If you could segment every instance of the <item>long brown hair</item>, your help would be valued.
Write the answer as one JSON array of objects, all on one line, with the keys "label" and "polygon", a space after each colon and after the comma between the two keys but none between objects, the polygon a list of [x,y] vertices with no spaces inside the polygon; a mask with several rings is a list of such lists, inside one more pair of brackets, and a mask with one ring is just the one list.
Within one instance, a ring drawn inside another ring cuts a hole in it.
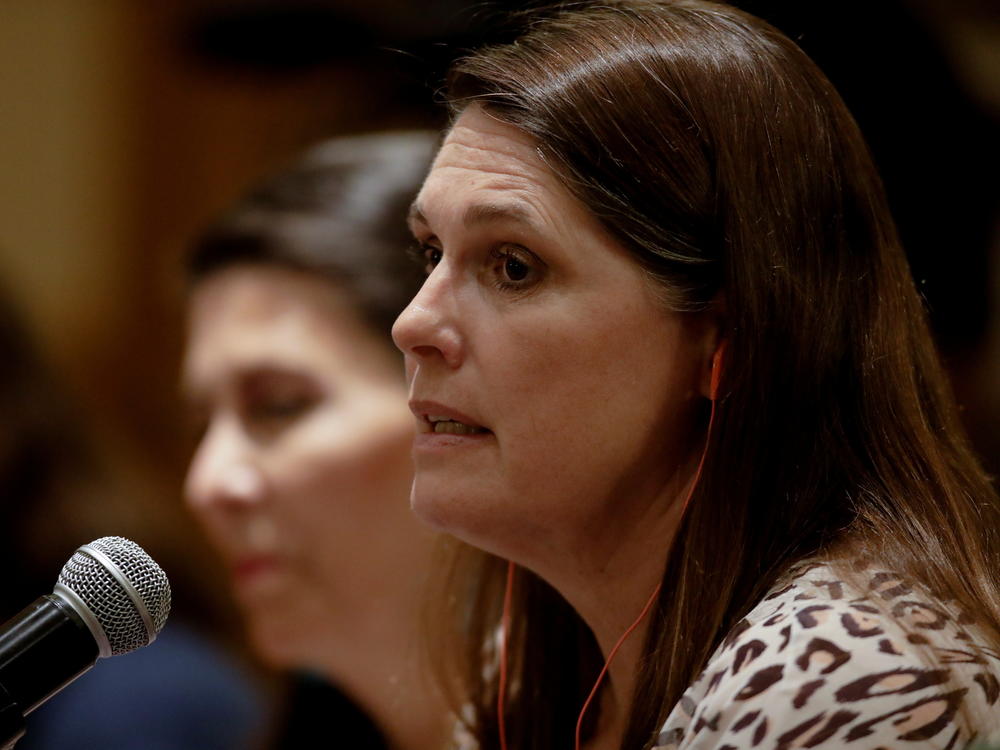
[{"label": "long brown hair", "polygon": [[[1000,568],[1000,502],[965,442],[873,161],[857,127],[832,85],[794,43],[767,24],[734,8],[698,0],[604,0],[568,5],[535,21],[516,43],[483,50],[457,63],[449,79],[448,100],[455,115],[472,101],[533,137],[546,164],[662,286],[671,308],[696,314],[724,300],[726,354],[716,415],[700,482],[669,552],[621,747],[645,747],[725,634],[795,560],[849,544],[973,614],[993,643],[999,646],[1000,600],[995,575]],[[570,745],[578,712],[602,660],[591,632],[557,592],[530,572],[521,571],[515,586],[507,725],[509,746],[541,750]],[[436,629],[447,682],[475,712],[468,725],[483,749],[497,747],[496,682],[489,649],[499,620],[505,562],[456,544],[437,611],[452,627]]]}]

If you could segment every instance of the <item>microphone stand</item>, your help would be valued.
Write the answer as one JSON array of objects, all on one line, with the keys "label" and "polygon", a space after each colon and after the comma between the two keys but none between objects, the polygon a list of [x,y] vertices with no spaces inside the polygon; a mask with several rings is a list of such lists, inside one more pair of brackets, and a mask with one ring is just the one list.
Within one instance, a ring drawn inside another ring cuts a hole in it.
[{"label": "microphone stand", "polygon": [[26,724],[24,714],[21,708],[4,687],[0,684],[0,742],[4,742],[0,746],[0,750],[11,750],[19,739],[25,734]]},{"label": "microphone stand", "polygon": [[44,595],[29,605],[0,629],[0,750],[8,750],[25,734],[25,716],[46,700],[93,666],[98,656],[98,646],[78,613],[62,599],[53,595]]}]

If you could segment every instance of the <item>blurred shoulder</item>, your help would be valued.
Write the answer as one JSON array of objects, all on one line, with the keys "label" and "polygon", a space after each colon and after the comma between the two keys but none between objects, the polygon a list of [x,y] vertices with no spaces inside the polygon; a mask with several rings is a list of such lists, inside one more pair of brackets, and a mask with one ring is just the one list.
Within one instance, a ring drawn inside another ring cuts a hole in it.
[{"label": "blurred shoulder", "polygon": [[961,747],[973,739],[1000,741],[1000,655],[960,613],[889,571],[871,569],[848,580],[824,562],[808,562],[794,567],[725,638],[668,718],[657,740],[656,748],[716,748],[752,746],[869,747],[907,745],[929,748]]},{"label": "blurred shoulder", "polygon": [[130,653],[103,660],[31,714],[25,737],[17,743],[18,750],[47,750],[74,747],[156,750],[228,750],[253,746],[254,739],[267,730],[271,717],[271,704],[263,685],[227,650],[179,620],[168,623],[154,643]]}]

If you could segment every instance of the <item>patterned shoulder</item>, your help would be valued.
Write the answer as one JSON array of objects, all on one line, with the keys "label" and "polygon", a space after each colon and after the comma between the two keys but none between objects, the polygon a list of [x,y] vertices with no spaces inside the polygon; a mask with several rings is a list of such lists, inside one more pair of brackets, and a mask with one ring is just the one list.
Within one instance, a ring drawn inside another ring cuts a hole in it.
[{"label": "patterned shoulder", "polygon": [[811,564],[798,568],[731,631],[667,719],[655,747],[667,749],[770,747],[886,747],[959,748],[973,739],[1000,741],[1000,656],[977,637],[972,624],[890,572],[872,572],[858,589],[840,578],[825,564]]},{"label": "patterned shoulder", "polygon": [[479,750],[479,743],[469,730],[469,726],[473,723],[474,717],[474,712],[471,704],[465,704],[462,708],[460,717],[453,715],[452,729],[450,737],[445,750]]}]

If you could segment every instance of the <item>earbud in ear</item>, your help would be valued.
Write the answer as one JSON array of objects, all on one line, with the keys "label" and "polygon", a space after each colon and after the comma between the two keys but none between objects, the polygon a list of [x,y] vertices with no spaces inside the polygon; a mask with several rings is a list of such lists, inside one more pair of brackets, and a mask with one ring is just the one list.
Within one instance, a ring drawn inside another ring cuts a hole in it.
[{"label": "earbud in ear", "polygon": [[710,400],[714,402],[717,398],[723,363],[724,353],[726,346],[726,341],[722,340],[719,344],[712,358],[712,367],[710,381]]}]

